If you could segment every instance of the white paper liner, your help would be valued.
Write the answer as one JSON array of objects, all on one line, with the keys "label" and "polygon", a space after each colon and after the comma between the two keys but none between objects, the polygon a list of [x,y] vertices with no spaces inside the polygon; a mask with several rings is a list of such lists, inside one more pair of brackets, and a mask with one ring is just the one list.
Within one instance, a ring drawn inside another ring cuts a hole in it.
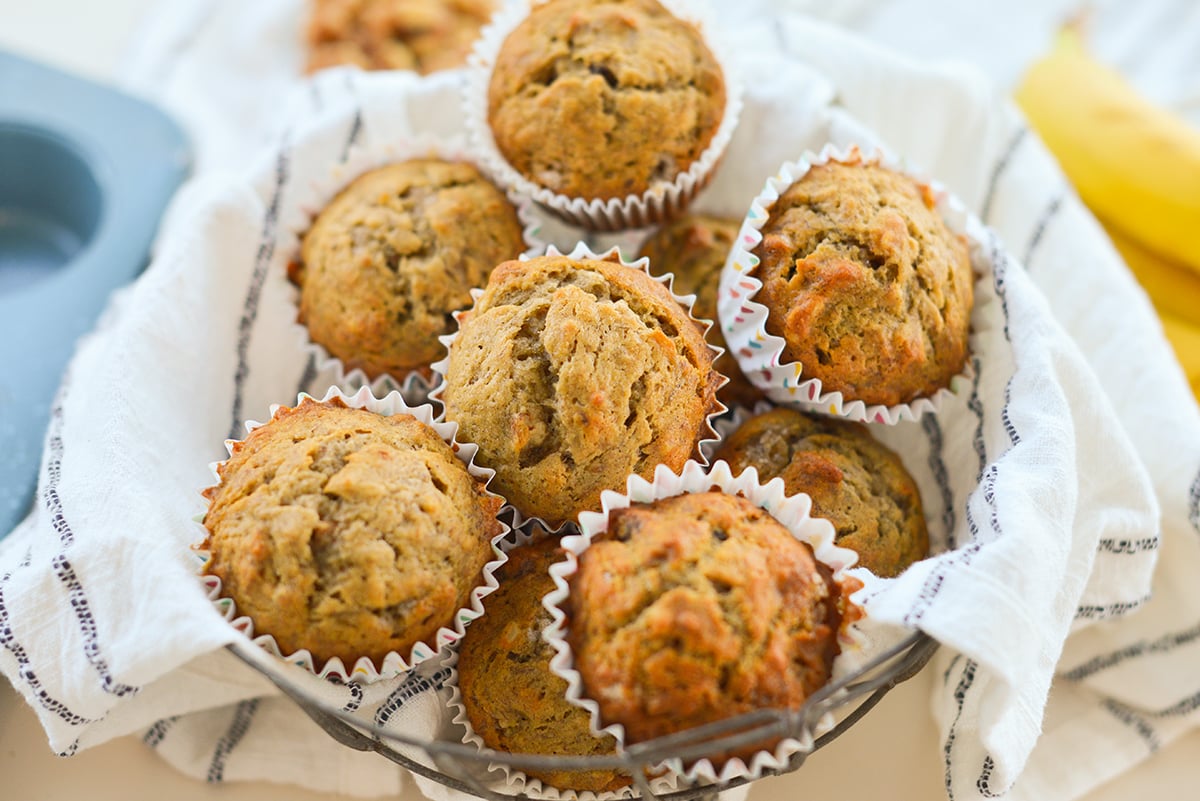
[{"label": "white paper liner", "polygon": [[[510,528],[503,520],[498,520],[502,529],[490,541],[495,558],[484,565],[482,582],[470,592],[470,606],[454,612],[454,628],[440,627],[433,643],[416,642],[407,657],[395,651],[388,653],[378,667],[367,657],[360,657],[349,670],[339,658],[332,658],[318,666],[307,649],[284,655],[273,635],[265,633],[256,635],[253,622],[248,616],[238,615],[235,600],[222,595],[221,578],[202,572],[211,557],[210,553],[200,548],[195,549],[199,561],[198,570],[209,598],[223,617],[265,651],[285,661],[298,666],[323,679],[350,682],[370,683],[402,675],[461,638],[470,622],[484,614],[482,599],[499,587],[493,573],[508,560],[499,543],[509,534]],[[477,445],[456,440],[457,423],[436,420],[432,405],[409,406],[397,390],[377,399],[369,387],[364,386],[349,396],[336,387],[329,388],[320,402],[339,399],[351,408],[364,409],[385,416],[408,414],[429,426],[450,446],[472,476],[489,484],[495,471],[475,465]],[[249,420],[246,424],[247,433],[267,424]],[[224,463],[215,462],[210,467],[219,487],[218,466]],[[226,440],[226,449],[232,454],[236,440]],[[282,407],[272,405],[270,422]],[[297,405],[306,398],[316,400],[302,392],[298,397]],[[203,514],[195,522],[203,529]],[[501,498],[487,489],[487,496]]]},{"label": "white paper liner", "polygon": [[717,440],[706,441],[702,452],[709,464],[713,464],[715,454],[727,438],[751,418],[769,411],[777,406],[769,401],[762,398],[751,407],[739,405],[730,409],[729,413],[714,421],[714,427],[718,436]]},{"label": "white paper liner", "polygon": [[[574,667],[573,652],[566,638],[567,619],[563,607],[570,593],[568,579],[578,571],[579,555],[590,546],[594,538],[606,531],[611,511],[689,493],[704,493],[716,488],[726,493],[741,495],[770,513],[799,540],[810,545],[817,560],[829,567],[839,585],[846,580],[858,556],[853,551],[834,545],[835,530],[828,520],[810,517],[811,499],[805,493],[786,497],[782,479],[776,478],[764,485],[759,483],[756,469],[750,468],[734,478],[727,463],[720,460],[709,468],[690,460],[678,475],[660,464],[652,482],[631,475],[625,493],[604,492],[601,512],[583,512],[579,518],[581,533],[564,537],[561,544],[568,556],[549,568],[557,587],[543,601],[556,620],[543,634],[556,652],[550,667],[568,683],[568,700],[590,712],[593,734],[612,734],[622,750],[625,744],[624,727],[618,723],[602,724],[598,703],[584,695],[582,677]],[[767,770],[783,769],[793,754],[812,751],[815,737],[832,728],[835,719],[828,714],[803,738],[785,738],[771,751],[758,751],[748,765],[739,756],[727,759],[718,767],[707,757],[687,766],[667,763],[668,773],[660,780],[725,782],[739,778],[759,779]],[[831,682],[862,668],[877,649],[860,622],[842,626],[838,634],[840,652],[833,662]],[[855,570],[853,576],[865,584],[850,599],[862,609],[859,598],[875,589],[877,582],[867,571]]]},{"label": "white paper liner", "polygon": [[[643,258],[631,262],[624,259],[617,246],[598,254],[592,251],[585,242],[579,242],[570,252],[565,254],[553,245],[547,246],[544,253],[522,255],[519,260],[526,261],[537,256],[563,256],[575,260],[587,260],[610,261],[641,271],[666,288],[687,313],[690,319],[702,326],[705,343],[715,360],[725,351],[707,341],[707,330],[714,322],[696,318],[692,312],[696,295],[677,295],[673,289],[674,275],[654,276],[649,270],[649,259]],[[435,375],[435,387],[429,394],[430,400],[441,403],[446,387],[445,378],[449,363],[452,346],[460,331],[462,313],[455,313],[454,318],[460,325],[453,333],[439,338],[446,347],[447,353],[446,357],[432,365]],[[694,453],[707,465],[704,453],[705,443],[720,439],[713,425],[715,419],[726,412],[727,408],[717,397],[714,391],[714,407],[706,416],[705,427],[707,431],[700,436],[695,445]],[[575,525],[569,519],[553,526],[540,517],[526,515],[511,503],[504,509],[512,511],[514,528],[524,528],[533,524],[551,533],[559,533],[569,526]],[[728,379],[718,374],[720,378],[716,388],[718,392]],[[484,290],[471,290],[476,303]]]},{"label": "white paper liner", "polygon": [[[630,798],[635,795],[633,786],[610,792],[579,791],[571,789],[560,789],[505,763],[489,763],[488,770],[498,775],[491,789],[510,795],[520,794],[552,801],[609,801],[613,799]],[[450,690],[450,696],[447,702],[453,712],[452,722],[462,728],[462,742],[482,751],[488,747],[472,726],[464,704],[458,681],[458,670],[459,651],[457,647],[449,650],[441,664],[452,673],[444,686]],[[530,531],[516,531],[500,545],[506,554],[517,548],[553,535],[539,526],[532,526]]]},{"label": "white paper liner", "polygon": [[970,390],[975,372],[971,357],[981,352],[984,317],[978,313],[989,293],[985,291],[991,280],[992,268],[984,225],[939,182],[917,178],[933,190],[937,209],[951,232],[967,236],[971,265],[975,274],[975,300],[971,318],[969,352],[962,372],[952,378],[949,387],[907,403],[893,405],[867,404],[860,400],[846,400],[841,392],[823,392],[820,378],[804,379],[801,362],[781,362],[786,341],[766,331],[767,307],[753,300],[763,282],[749,273],[760,263],[752,251],[762,240],[761,228],[767,222],[771,207],[787,189],[811,168],[831,161],[845,163],[877,163],[901,173],[914,174],[884,150],[872,150],[863,155],[856,145],[844,150],[828,144],[818,153],[806,152],[797,161],[784,163],[774,177],[768,178],[762,192],[753,200],[721,275],[717,306],[722,333],[745,375],[775,403],[864,422],[892,425],[902,420],[917,421],[923,414],[939,412],[947,398]]},{"label": "white paper liner", "polygon": [[721,121],[708,146],[693,163],[670,182],[661,181],[643,193],[605,200],[570,197],[534,183],[511,166],[497,147],[487,119],[488,89],[495,60],[506,38],[528,15],[537,0],[509,0],[482,31],[468,62],[463,88],[464,122],[472,147],[482,162],[502,185],[513,188],[522,196],[531,197],[543,206],[575,225],[598,231],[618,231],[657,224],[685,210],[695,196],[706,186],[732,137],[742,110],[742,89],[734,63],[716,32],[716,24],[706,16],[693,0],[658,0],[672,15],[694,24],[720,67],[725,81],[726,101]]},{"label": "white paper liner", "polygon": [[[422,134],[404,139],[381,139],[372,145],[356,144],[350,149],[344,161],[333,163],[305,186],[297,187],[289,206],[281,210],[282,234],[279,246],[282,252],[293,254],[292,261],[300,262],[302,239],[323,209],[346,187],[363,174],[389,164],[420,158],[430,158],[473,164],[486,177],[498,186],[515,209],[522,226],[526,253],[540,252],[545,246],[540,234],[543,223],[530,200],[504,188],[470,152],[463,137],[448,138]],[[432,372],[427,377],[419,367],[397,377],[385,373],[372,380],[360,367],[347,371],[344,362],[312,339],[308,329],[298,318],[301,289],[289,281],[288,285],[297,313],[296,327],[300,331],[309,360],[317,374],[330,377],[331,384],[351,391],[367,385],[378,398],[394,390],[399,391],[407,404],[416,406],[426,402],[434,382]]]}]

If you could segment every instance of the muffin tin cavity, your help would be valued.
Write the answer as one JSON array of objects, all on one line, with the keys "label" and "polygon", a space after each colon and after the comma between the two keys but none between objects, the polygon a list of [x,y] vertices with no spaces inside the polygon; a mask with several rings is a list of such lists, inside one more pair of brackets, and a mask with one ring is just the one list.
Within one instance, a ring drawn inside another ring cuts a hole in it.
[{"label": "muffin tin cavity", "polygon": [[0,294],[5,294],[40,281],[68,263],[91,243],[103,213],[103,195],[91,167],[73,143],[46,130],[20,125],[0,123]]}]

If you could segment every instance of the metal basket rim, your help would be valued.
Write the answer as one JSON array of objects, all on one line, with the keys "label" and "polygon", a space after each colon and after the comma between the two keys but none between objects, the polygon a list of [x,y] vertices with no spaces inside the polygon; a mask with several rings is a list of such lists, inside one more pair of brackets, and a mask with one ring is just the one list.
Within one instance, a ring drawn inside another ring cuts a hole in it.
[{"label": "metal basket rim", "polygon": [[[834,740],[853,725],[889,691],[921,670],[939,646],[935,639],[918,630],[853,672],[825,685],[797,710],[776,709],[760,710],[630,746],[613,756],[573,756],[507,753],[446,740],[422,739],[386,730],[313,697],[295,683],[265,669],[240,649],[258,647],[247,640],[232,643],[225,647],[242,662],[265,677],[338,743],[356,750],[373,751],[408,770],[470,795],[492,799],[538,799],[536,795],[498,793],[473,780],[465,781],[402,754],[388,745],[389,741],[419,749],[439,768],[444,762],[488,764],[506,763],[518,769],[583,770],[624,769],[639,779],[639,771],[669,761],[694,761],[709,753],[735,748],[777,737],[807,738],[812,746],[794,754],[785,768],[765,770],[759,778],[740,777],[713,785],[693,786],[655,795],[643,781],[635,781],[643,798],[653,797],[666,801],[682,801],[741,786],[757,779],[798,770],[808,756]],[[812,726],[826,715],[857,699],[863,699],[851,713],[820,737],[812,738]]]}]

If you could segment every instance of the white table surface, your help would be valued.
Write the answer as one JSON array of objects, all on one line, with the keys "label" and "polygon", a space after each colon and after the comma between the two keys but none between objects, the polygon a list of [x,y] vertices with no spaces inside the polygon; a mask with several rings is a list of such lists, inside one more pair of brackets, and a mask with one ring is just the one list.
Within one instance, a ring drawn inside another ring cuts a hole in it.
[{"label": "white table surface", "polygon": [[[89,801],[171,799],[179,801],[340,801],[344,796],[307,792],[290,785],[256,783],[210,786],[180,775],[134,738],[120,739],[63,760],[53,755],[34,714],[6,681],[0,681],[0,798],[4,801],[44,801],[87,797]],[[751,801],[796,801],[800,799],[887,799],[891,801],[929,801],[945,797],[940,743],[927,707],[933,672],[927,670],[896,690],[840,740],[813,756],[799,772],[757,783],[750,794]],[[155,0],[0,0],[0,46],[100,81],[111,79],[141,15]],[[1200,753],[1200,732],[1195,732],[1089,796],[1085,801],[1123,801],[1136,798],[1187,799],[1196,797],[1194,756]]]}]

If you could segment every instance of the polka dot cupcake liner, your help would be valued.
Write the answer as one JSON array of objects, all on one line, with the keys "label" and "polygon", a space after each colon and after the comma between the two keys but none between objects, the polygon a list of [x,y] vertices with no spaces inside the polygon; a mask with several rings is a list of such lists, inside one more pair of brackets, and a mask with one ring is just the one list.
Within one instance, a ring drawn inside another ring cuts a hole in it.
[{"label": "polka dot cupcake liner", "polygon": [[845,397],[842,392],[825,392],[820,378],[806,378],[801,362],[784,360],[785,339],[767,332],[768,307],[754,299],[764,284],[753,272],[760,262],[753,252],[763,239],[762,232],[775,202],[794,183],[802,178],[812,167],[832,162],[848,164],[877,164],[905,174],[912,174],[896,159],[879,150],[865,154],[853,146],[843,151],[830,144],[817,153],[806,152],[799,160],[783,164],[751,204],[722,273],[717,304],[721,330],[742,371],[774,403],[863,422],[891,425],[904,420],[914,421],[928,413],[937,413],[950,398],[969,391],[975,376],[973,360],[983,352],[989,316],[981,312],[994,296],[991,290],[992,261],[984,225],[938,182],[922,181],[936,198],[936,207],[951,232],[966,237],[974,278],[974,301],[969,339],[969,353],[962,371],[931,396],[917,398],[908,403],[892,405],[871,404]]},{"label": "polka dot cupcake liner", "polygon": [[697,26],[705,43],[720,66],[725,81],[726,101],[721,121],[708,146],[692,164],[669,181],[660,181],[645,192],[607,200],[572,197],[536,183],[518,172],[504,157],[497,146],[488,122],[488,89],[494,64],[504,41],[538,3],[534,0],[509,0],[482,32],[470,57],[463,87],[464,122],[472,147],[482,162],[502,185],[513,188],[520,196],[529,197],[565,221],[590,230],[612,232],[655,225],[681,213],[708,183],[735,131],[742,107],[742,91],[733,62],[719,36],[714,35],[715,26],[698,4],[689,0],[659,0],[669,13]]},{"label": "polka dot cupcake liner", "polygon": [[[411,159],[430,158],[474,164],[489,180],[496,181],[471,153],[462,137],[444,138],[423,135],[404,139],[381,139],[375,144],[355,145],[340,159],[324,170],[314,169],[316,177],[293,193],[288,206],[281,210],[282,241],[278,245],[282,252],[291,254],[290,264],[299,265],[303,238],[323,209],[354,180],[371,170]],[[435,379],[431,367],[418,367],[404,374],[370,376],[361,368],[348,369],[344,361],[330,353],[326,347],[313,340],[308,328],[299,319],[301,289],[289,280],[289,292],[296,309],[296,327],[313,372],[333,385],[350,391],[367,385],[377,397],[398,390],[408,404],[417,405],[427,402]],[[515,209],[521,224],[526,253],[540,252],[547,244],[539,237],[543,222],[531,200],[520,196],[511,190],[502,190]]]},{"label": "polka dot cupcake liner", "polygon": [[[544,252],[534,255],[561,256],[577,260],[599,260],[622,264],[627,267],[639,270],[668,289],[674,300],[682,306],[691,320],[701,327],[703,333],[712,325],[711,321],[697,319],[692,313],[695,295],[678,295],[673,290],[674,275],[656,276],[650,273],[648,259],[642,258],[631,262],[624,259],[619,249],[615,247],[598,254],[592,251],[585,242],[579,242],[570,252],[565,254],[553,245],[547,246]],[[727,407],[714,397],[713,407],[706,416],[704,428],[699,435],[694,447],[693,456],[705,461],[704,453],[708,442],[718,440],[719,436],[714,427],[714,421],[727,411]],[[447,356],[432,366],[437,377],[434,388],[429,395],[431,401],[441,402],[446,388],[445,376],[449,365],[450,353],[459,334],[458,330],[451,334],[440,338],[447,349]],[[559,533],[574,524],[570,520],[554,525],[540,517],[527,515],[511,503],[506,509],[512,512],[514,528],[539,527],[551,533]],[[724,351],[705,340],[705,344],[715,360]],[[477,301],[484,291],[480,289],[474,289],[471,294]],[[520,257],[520,261],[526,261],[535,256],[527,254]],[[728,380],[721,375],[717,390]],[[461,324],[462,312],[454,314],[456,320]]]},{"label": "polka dot cupcake liner", "polygon": [[[835,530],[829,521],[810,516],[811,500],[805,493],[787,497],[780,478],[760,485],[756,469],[750,468],[735,478],[723,460],[708,468],[692,460],[677,474],[660,465],[651,482],[632,475],[624,493],[604,492],[601,512],[585,512],[579,516],[580,533],[562,538],[567,558],[549,568],[557,587],[542,601],[554,616],[554,624],[543,633],[556,652],[550,666],[568,685],[567,700],[590,712],[593,735],[609,734],[617,740],[619,752],[626,747],[625,729],[621,724],[603,721],[598,703],[586,695],[581,674],[574,667],[574,655],[567,639],[570,580],[578,571],[580,557],[607,529],[612,511],[676,496],[715,490],[743,497],[767,511],[801,541],[810,545],[817,560],[830,568],[834,579],[847,590],[856,585],[863,585],[848,600],[862,611],[857,599],[879,581],[864,571],[848,572],[858,558],[853,551],[834,545]],[[659,781],[670,782],[669,789],[675,789],[680,782],[726,782],[743,778],[752,780],[762,777],[766,772],[785,769],[791,755],[813,751],[815,738],[834,726],[833,715],[825,715],[811,731],[781,740],[773,749],[756,751],[748,760],[735,756],[721,761],[706,756],[686,765],[676,758],[657,767],[666,771]],[[864,667],[874,647],[860,620],[851,624],[844,620],[838,634],[840,653],[834,660],[830,681],[835,681]]]},{"label": "polka dot cupcake liner", "polygon": [[[508,559],[500,544],[510,532],[510,527],[501,520],[499,533],[490,539],[494,558],[485,563],[481,580],[470,593],[469,606],[457,610],[447,625],[439,628],[433,642],[416,642],[408,654],[389,652],[378,666],[368,657],[360,657],[350,667],[336,657],[321,663],[306,649],[284,654],[276,640],[269,632],[257,631],[253,620],[249,616],[239,614],[235,600],[223,594],[221,578],[205,573],[211,554],[199,547],[194,549],[198,560],[197,568],[206,593],[221,616],[256,645],[274,657],[300,667],[319,678],[342,683],[358,682],[367,684],[400,676],[462,638],[468,625],[484,613],[483,599],[498,587],[494,574]],[[456,440],[457,424],[436,420],[432,405],[409,406],[396,391],[378,399],[367,386],[349,396],[333,386],[319,402],[339,401],[349,408],[367,410],[384,416],[410,415],[431,428],[452,448],[456,456],[466,467],[471,476],[488,484],[495,472],[476,465],[477,446]],[[249,420],[246,424],[247,434],[267,424]],[[217,487],[221,481],[218,469],[223,462],[210,465]],[[270,411],[272,421],[287,408],[275,404]],[[226,447],[232,457],[239,440],[226,440]],[[203,514],[196,518],[197,525],[207,538]],[[316,399],[302,393],[298,398],[297,405]],[[504,499],[487,490],[488,497]]]}]

